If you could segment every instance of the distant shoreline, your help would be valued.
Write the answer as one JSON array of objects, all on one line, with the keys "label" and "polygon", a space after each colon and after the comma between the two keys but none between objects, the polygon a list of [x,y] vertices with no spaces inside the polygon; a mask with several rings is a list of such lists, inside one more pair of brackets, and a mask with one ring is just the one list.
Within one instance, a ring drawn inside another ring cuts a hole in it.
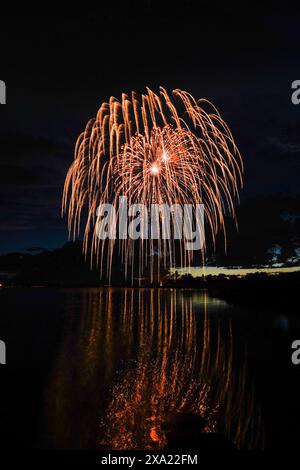
[{"label": "distant shoreline", "polygon": [[300,272],[300,266],[266,267],[247,268],[235,267],[221,267],[208,266],[204,267],[191,267],[190,269],[180,268],[173,268],[170,272],[174,273],[177,271],[179,275],[190,274],[194,277],[211,275],[214,276],[222,275],[229,276],[244,276],[250,274],[257,274],[261,273],[270,274],[282,274],[287,273]]}]

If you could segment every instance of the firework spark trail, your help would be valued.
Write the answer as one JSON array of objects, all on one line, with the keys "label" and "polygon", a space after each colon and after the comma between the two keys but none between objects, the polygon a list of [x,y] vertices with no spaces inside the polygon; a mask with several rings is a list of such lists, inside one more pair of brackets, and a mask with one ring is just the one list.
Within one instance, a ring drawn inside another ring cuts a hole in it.
[{"label": "firework spark trail", "polygon": [[[84,132],[80,135],[76,144],[74,161],[66,176],[63,197],[63,213],[67,212],[69,233],[75,238],[84,225],[84,252],[91,246],[91,264],[95,256],[101,272],[106,258],[106,274],[110,277],[116,239],[100,240],[97,235],[97,208],[102,204],[111,203],[116,207],[120,196],[128,196],[128,205],[143,204],[149,207],[153,204],[179,204],[204,205],[205,220],[214,244],[218,232],[223,231],[226,247],[226,232],[224,218],[226,211],[234,218],[234,200],[238,198],[239,188],[242,184],[243,164],[230,130],[214,106],[205,99],[196,100],[187,92],[177,89],[170,94],[162,87],[157,95],[147,87],[147,92],[139,99],[134,91],[130,97],[123,93],[121,102],[112,96],[108,103],[102,103],[95,119],[89,121]],[[149,257],[152,280],[154,273],[154,254],[157,254],[158,277],[161,266],[174,266],[178,260],[183,267],[190,267],[194,252],[185,250],[186,241],[183,237],[180,244],[180,260],[176,259],[174,240],[159,239],[156,246],[153,240],[136,240],[139,244],[139,274],[141,275]],[[119,240],[119,249],[127,276],[130,266],[132,277],[135,252],[133,239]]]}]

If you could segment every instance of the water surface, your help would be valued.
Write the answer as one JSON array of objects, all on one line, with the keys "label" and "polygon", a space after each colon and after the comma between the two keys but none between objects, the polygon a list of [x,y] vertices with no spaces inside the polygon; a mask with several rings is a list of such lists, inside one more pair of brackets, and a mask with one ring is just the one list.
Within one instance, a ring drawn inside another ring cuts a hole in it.
[{"label": "water surface", "polygon": [[218,431],[227,436],[241,448],[296,448],[300,439],[298,420],[300,413],[299,395],[300,391],[299,368],[291,363],[291,342],[299,336],[300,327],[297,312],[293,314],[264,312],[260,307],[241,309],[209,296],[204,291],[171,289],[4,289],[0,290],[0,337],[7,344],[7,365],[0,367],[1,392],[0,415],[1,421],[0,438],[4,447],[61,449],[136,448],[156,449],[164,446],[165,438],[160,425],[167,412],[190,410],[205,417],[207,421],[207,432]]},{"label": "water surface", "polygon": [[211,298],[204,292],[198,291],[167,289],[88,289],[68,291],[65,306],[65,330],[47,388],[46,410],[49,445],[55,448],[93,448],[98,446],[116,449],[152,449],[161,448],[167,443],[160,424],[167,414],[178,411],[192,411],[206,418],[206,432],[221,432],[242,448],[251,448],[262,444],[262,426],[259,406],[253,393],[251,377],[247,375],[245,348],[238,347],[235,352],[234,328],[228,305],[223,301]]}]

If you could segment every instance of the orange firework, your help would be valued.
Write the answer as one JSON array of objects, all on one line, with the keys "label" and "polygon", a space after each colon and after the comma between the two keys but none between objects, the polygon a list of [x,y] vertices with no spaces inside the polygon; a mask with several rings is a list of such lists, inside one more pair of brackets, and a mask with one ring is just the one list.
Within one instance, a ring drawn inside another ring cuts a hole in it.
[{"label": "orange firework", "polygon": [[[112,96],[108,103],[102,103],[95,119],[89,121],[84,132],[79,136],[75,151],[75,158],[66,177],[63,199],[63,212],[67,212],[69,230],[75,239],[84,225],[84,251],[91,245],[91,261],[95,255],[102,274],[104,260],[106,260],[106,272],[110,276],[116,239],[100,240],[97,233],[97,208],[103,204],[110,203],[117,207],[120,196],[127,197],[128,205],[141,204],[149,208],[152,204],[165,205],[204,205],[205,221],[214,243],[218,231],[223,231],[226,244],[224,216],[226,211],[234,218],[234,200],[242,183],[243,167],[241,157],[228,127],[214,106],[205,99],[196,100],[189,93],[176,89],[170,95],[162,86],[158,94],[148,89],[139,99],[134,91],[130,97],[123,93],[121,102]],[[157,271],[158,279],[161,267],[174,266],[179,262],[184,267],[190,266],[193,258],[193,251],[187,251],[184,237],[179,243],[179,250],[175,249],[174,239],[149,240],[119,239],[119,251],[125,267],[125,275],[130,265],[133,274],[134,257],[138,255],[139,276],[150,259],[151,279],[154,271],[154,258],[157,258]]]}]

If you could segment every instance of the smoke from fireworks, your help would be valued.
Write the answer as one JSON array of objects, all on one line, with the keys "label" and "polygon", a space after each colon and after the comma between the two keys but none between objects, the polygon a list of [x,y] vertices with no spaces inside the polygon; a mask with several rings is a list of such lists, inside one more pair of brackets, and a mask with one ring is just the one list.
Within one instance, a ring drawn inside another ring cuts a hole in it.
[{"label": "smoke from fireworks", "polygon": [[[116,239],[102,240],[97,236],[97,208],[102,204],[111,203],[116,207],[120,196],[127,196],[128,205],[142,204],[148,207],[152,204],[179,204],[204,205],[206,227],[211,234],[214,243],[218,232],[222,230],[226,244],[226,232],[224,218],[226,211],[234,218],[234,200],[242,183],[242,161],[230,130],[214,106],[205,99],[196,100],[187,92],[177,89],[170,94],[162,87],[157,95],[147,87],[147,92],[139,98],[134,91],[130,96],[123,94],[121,101],[111,96],[109,103],[103,103],[98,111],[96,118],[89,121],[83,133],[79,136],[75,150],[75,157],[66,177],[63,198],[63,211],[67,212],[69,230],[75,239],[84,225],[84,253],[91,247],[91,262],[95,257],[101,272],[106,259],[106,274],[110,276]],[[153,280],[154,262],[155,258],[158,277],[161,267],[180,265],[186,267],[190,266],[193,259],[193,252],[185,250],[185,238],[179,242],[179,249],[175,249],[174,240],[119,240],[119,252],[125,267],[126,277],[130,266],[133,274],[134,257],[138,255],[139,276],[148,262]]]}]

